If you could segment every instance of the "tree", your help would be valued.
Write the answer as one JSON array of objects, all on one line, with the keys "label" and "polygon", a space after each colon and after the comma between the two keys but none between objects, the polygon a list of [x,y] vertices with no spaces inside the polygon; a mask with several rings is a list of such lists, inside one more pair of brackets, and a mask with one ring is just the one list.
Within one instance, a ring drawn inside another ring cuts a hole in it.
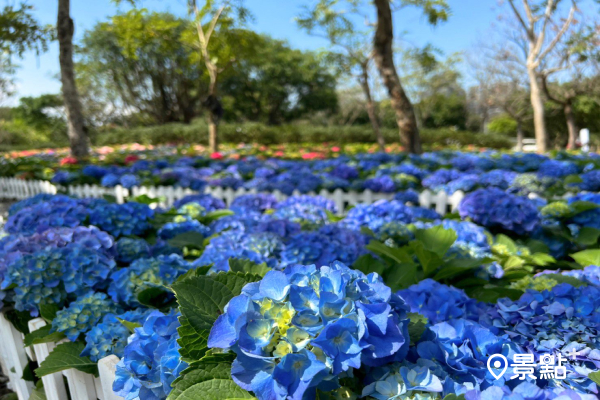
[{"label": "tree", "polygon": [[[374,58],[385,86],[387,88],[400,132],[401,140],[408,151],[412,153],[418,153],[422,152],[418,126],[414,109],[403,87],[395,66],[393,49],[394,31],[390,0],[373,0],[377,13],[377,23],[374,38]],[[446,20],[448,16],[449,8],[444,0],[404,0],[400,3],[400,7],[414,5],[422,7],[431,24]]]},{"label": "tree", "polygon": [[[555,60],[551,68],[545,68],[542,72],[541,77],[542,87],[548,99],[562,108],[566,122],[568,134],[567,148],[575,149],[579,133],[575,113],[575,103],[579,97],[592,93],[600,82],[597,75],[593,76],[594,68],[600,59],[600,54],[597,49],[600,34],[596,26],[580,24],[580,28],[571,35],[569,39],[558,44],[555,48],[552,55]],[[551,76],[559,75],[554,82],[550,82]]]},{"label": "tree", "polygon": [[12,61],[12,56],[21,57],[27,50],[33,50],[38,54],[47,50],[49,41],[51,40],[53,31],[51,27],[40,25],[35,19],[32,14],[33,7],[29,5],[22,3],[18,8],[9,4],[0,10],[0,101],[4,100],[8,97],[12,95],[13,85],[12,75],[14,74],[15,66]]},{"label": "tree", "polygon": [[285,42],[254,34],[252,51],[245,54],[238,54],[234,67],[222,75],[220,90],[229,107],[238,119],[246,119],[265,122],[271,125],[278,125],[317,111],[332,113],[337,112],[336,80],[325,64],[323,58],[312,52],[291,49]]},{"label": "tree", "polygon": [[[78,81],[94,100],[101,103],[101,108],[109,111],[115,108],[129,110],[155,123],[183,122],[187,123],[200,114],[201,104],[207,93],[209,80],[199,54],[195,48],[195,25],[188,20],[166,13],[149,13],[145,10],[134,10],[113,17],[107,22],[98,23],[92,30],[86,32],[82,42],[81,59],[77,65]],[[84,100],[89,96],[83,96]]]},{"label": "tree", "polygon": [[[204,104],[209,114],[208,118],[209,134],[209,148],[215,153],[218,149],[218,125],[223,115],[224,111],[218,96],[218,84],[219,75],[230,67],[235,60],[236,55],[235,48],[241,43],[237,40],[222,40],[236,36],[236,25],[245,21],[249,15],[243,6],[241,0],[207,0],[203,7],[199,7],[196,0],[188,0],[189,9],[195,19],[198,38],[198,48],[201,53],[210,80],[208,94]],[[233,51],[227,52],[227,48],[223,48],[221,52],[222,57],[216,57],[211,45],[216,35],[220,37],[222,44],[228,43]]]},{"label": "tree", "polygon": [[59,43],[59,60],[61,73],[62,91],[66,110],[68,125],[68,132],[72,156],[78,159],[86,158],[89,154],[89,142],[80,100],[76,85],[73,58],[73,45],[74,23],[70,16],[70,0],[58,0],[57,35]]},{"label": "tree", "polygon": [[530,98],[533,110],[535,133],[538,152],[543,153],[548,150],[548,134],[546,128],[542,83],[544,64],[548,56],[563,39],[574,21],[575,13],[577,9],[577,0],[572,0],[566,18],[561,18],[560,6],[563,0],[523,0],[522,7],[518,7],[515,0],[508,0],[512,12],[522,33],[522,41],[519,37],[515,38],[523,44],[522,48],[525,56],[525,64],[529,80],[530,92]]},{"label": "tree", "polygon": [[[371,27],[367,16],[359,10],[360,1],[321,0],[312,8],[306,8],[303,14],[297,19],[298,25],[310,34],[328,39],[332,46],[340,51],[331,54],[330,59],[334,61],[340,71],[357,79],[365,97],[367,114],[381,151],[385,151],[385,142],[381,129],[375,102],[373,98],[371,87],[371,62],[373,58],[372,45],[366,38],[372,34],[372,28],[360,30],[350,17],[357,17],[365,21],[364,26]],[[338,8],[345,5],[347,9]]]},{"label": "tree", "polygon": [[420,49],[411,49],[402,53],[401,67],[403,84],[409,97],[415,105],[417,117],[421,127],[429,128],[454,127],[460,129],[465,129],[467,120],[466,101],[466,94],[460,82],[461,74],[456,67],[462,61],[458,54],[452,55],[443,60],[439,60],[435,53],[442,53],[429,44]]}]

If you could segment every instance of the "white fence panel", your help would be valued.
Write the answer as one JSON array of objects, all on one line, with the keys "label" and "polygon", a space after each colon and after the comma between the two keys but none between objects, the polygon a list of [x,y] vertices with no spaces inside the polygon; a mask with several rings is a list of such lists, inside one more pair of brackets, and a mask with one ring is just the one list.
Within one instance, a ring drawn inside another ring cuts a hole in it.
[{"label": "white fence panel", "polygon": [[28,363],[28,361],[23,342],[22,334],[18,331],[13,326],[4,316],[4,314],[0,313],[0,335],[2,346],[2,351],[5,355],[4,359],[12,389],[17,395],[20,400],[28,400],[34,388],[33,383],[23,379],[23,372]]},{"label": "white fence panel", "polygon": [[123,400],[123,398],[115,394],[112,389],[113,383],[115,381],[116,373],[116,367],[120,360],[117,356],[113,355],[101,359],[98,363],[100,384],[102,389],[97,392],[101,392],[104,397],[99,400]]}]

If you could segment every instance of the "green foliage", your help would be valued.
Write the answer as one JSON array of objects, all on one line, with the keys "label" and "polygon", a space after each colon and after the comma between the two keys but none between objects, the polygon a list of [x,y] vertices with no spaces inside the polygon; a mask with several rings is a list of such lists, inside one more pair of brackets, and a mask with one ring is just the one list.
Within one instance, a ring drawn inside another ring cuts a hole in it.
[{"label": "green foliage", "polygon": [[28,50],[35,50],[37,54],[47,50],[49,41],[52,39],[52,28],[48,26],[41,26],[35,19],[32,14],[33,6],[22,3],[18,8],[12,5],[6,5],[0,12],[0,53],[5,53],[14,54],[20,57]]},{"label": "green foliage", "polygon": [[421,338],[427,327],[428,319],[422,315],[418,313],[409,313],[408,316],[410,320],[408,328],[409,335],[412,346],[419,342]]},{"label": "green foliage", "polygon": [[98,368],[97,363],[92,362],[88,357],[81,357],[80,355],[86,345],[82,342],[65,342],[55,347],[54,349],[35,371],[36,376],[40,378],[47,375],[69,369],[73,368],[88,374],[92,374],[97,377],[98,375]]},{"label": "green foliage", "polygon": [[258,264],[249,260],[231,258],[229,261],[230,270],[233,272],[237,272],[245,274],[249,274],[264,277],[265,274],[271,270],[266,263]]},{"label": "green foliage", "polygon": [[[173,384],[173,390],[169,396],[168,400],[201,399],[230,399],[253,398],[249,393],[240,388],[231,379],[230,374],[232,355],[211,353],[206,347],[209,333],[211,328],[218,316],[224,312],[225,305],[235,296],[239,295],[244,285],[260,280],[260,276],[238,272],[231,272],[208,276],[197,273],[187,274],[179,279],[173,286],[182,313],[179,343],[181,345],[180,354],[190,365]],[[234,268],[242,270],[251,270],[261,267],[233,261]]]},{"label": "green foliage", "polygon": [[570,255],[575,261],[583,267],[586,267],[592,265],[600,265],[600,249],[587,249],[589,250],[584,250]]},{"label": "green foliage", "polygon": [[51,333],[52,325],[46,325],[37,330],[25,335],[24,342],[25,347],[31,346],[35,344],[47,343],[58,342],[66,337],[63,332],[55,332]]},{"label": "green foliage", "polygon": [[502,114],[492,118],[488,126],[489,131],[498,134],[511,135],[515,135],[517,131],[517,122],[507,114]]}]

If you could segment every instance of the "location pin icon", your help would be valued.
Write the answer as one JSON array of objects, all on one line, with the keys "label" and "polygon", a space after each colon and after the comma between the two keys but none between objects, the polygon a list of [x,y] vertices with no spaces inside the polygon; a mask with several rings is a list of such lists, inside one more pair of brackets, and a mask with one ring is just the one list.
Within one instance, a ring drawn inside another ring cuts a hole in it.
[{"label": "location pin icon", "polygon": [[[497,380],[501,378],[506,371],[508,367],[508,362],[505,356],[501,354],[495,354],[488,358],[487,367],[489,371]],[[500,369],[504,365],[502,371],[498,374],[494,371]]]}]

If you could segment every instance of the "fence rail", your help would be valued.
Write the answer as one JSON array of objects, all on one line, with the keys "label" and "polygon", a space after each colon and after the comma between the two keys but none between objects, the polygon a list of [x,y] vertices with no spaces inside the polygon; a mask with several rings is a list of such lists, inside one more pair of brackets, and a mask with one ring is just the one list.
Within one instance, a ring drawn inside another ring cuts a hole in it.
[{"label": "fence rail", "polygon": [[[54,185],[47,181],[33,180],[24,180],[13,178],[0,178],[0,199],[11,200],[22,200],[40,193],[54,194],[64,192],[74,197],[87,198],[101,198],[105,196],[113,196],[118,203],[124,203],[128,197],[134,197],[145,195],[159,200],[158,205],[162,207],[170,207],[178,200],[188,195],[201,193],[187,188],[168,186],[135,187],[128,189],[119,186],[108,188],[96,185],[82,185],[63,187]],[[394,195],[387,193],[376,193],[369,190],[361,192],[352,191],[346,192],[340,189],[332,191],[322,190],[318,192],[310,192],[309,195],[320,195],[334,201],[341,215],[350,208],[359,204],[371,204],[382,199],[391,200]],[[426,189],[419,196],[420,205],[427,208],[433,208],[442,215],[454,211],[464,196],[463,192],[458,191],[450,195],[444,192],[434,193]],[[208,186],[204,192],[222,200],[229,206],[234,199],[245,194],[258,193],[256,190],[223,188]],[[279,200],[283,200],[289,196],[277,190],[271,193]],[[296,191],[292,195],[300,195],[300,192]]]}]

